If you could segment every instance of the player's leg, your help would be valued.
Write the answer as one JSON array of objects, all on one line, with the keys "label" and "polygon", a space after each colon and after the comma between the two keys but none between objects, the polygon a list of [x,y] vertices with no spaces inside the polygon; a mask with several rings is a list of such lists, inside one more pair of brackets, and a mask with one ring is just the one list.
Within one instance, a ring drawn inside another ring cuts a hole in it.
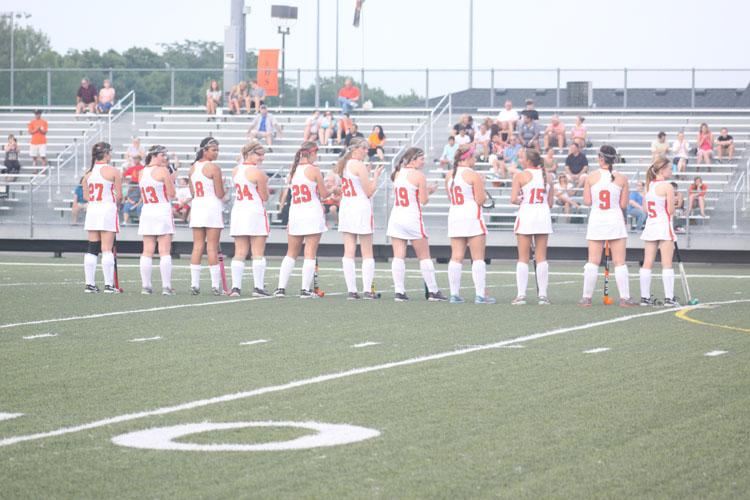
[{"label": "player's leg", "polygon": [[627,237],[610,241],[610,247],[616,282],[620,299],[620,307],[631,307],[637,305],[636,303],[631,301],[629,282],[629,273],[626,261],[626,251]]},{"label": "player's leg", "polygon": [[162,295],[174,295],[174,292],[171,281],[172,277],[172,259],[171,254],[172,234],[165,234],[157,237],[158,249],[160,260],[159,266],[162,283]]},{"label": "player's leg", "polygon": [[677,305],[674,294],[674,271],[672,263],[673,262],[674,244],[671,240],[659,241],[659,251],[661,259],[662,271],[662,278],[665,300],[664,305],[668,306],[673,305]]},{"label": "player's leg", "polygon": [[363,235],[359,235],[360,246],[360,250],[362,257],[362,276],[364,295],[365,298],[376,298],[373,285],[374,281],[375,268],[375,264],[373,248],[373,234],[365,234]]},{"label": "player's leg", "polygon": [[150,235],[143,235],[143,250],[139,262],[139,267],[142,284],[142,294],[147,295],[153,294],[152,279],[153,257],[156,246],[156,236]]},{"label": "player's leg", "polygon": [[267,237],[265,236],[254,236],[250,238],[252,255],[252,267],[254,286],[253,295],[256,296],[266,297],[270,295],[265,288],[265,282],[266,260],[264,255]]},{"label": "player's leg", "polygon": [[85,293],[98,293],[99,291],[95,283],[95,276],[98,256],[101,252],[101,244],[99,231],[88,231],[88,248],[84,256]]},{"label": "player's leg", "polygon": [[494,298],[490,297],[487,291],[486,284],[486,264],[485,260],[486,240],[486,235],[482,234],[468,238],[468,244],[472,260],[472,276],[475,287],[475,303],[482,304],[493,304],[496,302]]},{"label": "player's leg", "polygon": [[193,246],[191,254],[190,266],[191,276],[191,294],[196,296],[199,292],[200,286],[201,262],[205,246],[206,233],[205,228],[196,228],[192,228],[193,240]]},{"label": "player's leg", "polygon": [[278,297],[284,297],[288,282],[295,265],[295,261],[301,250],[304,239],[304,236],[288,235],[288,245],[287,252],[281,263],[278,284],[275,294]]},{"label": "player's leg", "polygon": [[428,290],[428,301],[448,301],[447,297],[442,295],[437,284],[434,264],[430,255],[429,242],[426,237],[421,239],[412,241],[412,245],[419,261],[421,273]]},{"label": "player's leg", "polygon": [[529,264],[531,249],[531,240],[532,236],[528,235],[517,234],[517,240],[518,258],[516,268],[517,297],[511,303],[515,305],[526,304],[526,291],[528,284]]},{"label": "player's leg", "polygon": [[407,240],[396,238],[391,238],[392,243],[393,255],[391,266],[396,301],[405,301],[409,300],[405,293],[405,260],[407,252]]},{"label": "player's leg", "polygon": [[596,283],[598,276],[598,268],[601,261],[602,248],[604,242],[596,240],[588,240],[588,257],[587,262],[584,266],[583,275],[583,286],[582,299],[578,304],[584,307],[591,306],[592,302],[593,291],[596,287]]},{"label": "player's leg", "polygon": [[658,242],[654,241],[646,241],[644,244],[644,255],[643,264],[639,272],[640,289],[641,297],[641,305],[645,306],[654,304],[651,294],[651,287],[652,269],[658,247]]},{"label": "player's leg", "polygon": [[357,236],[354,234],[346,232],[343,233],[344,250],[344,254],[342,258],[342,268],[349,298],[354,299],[358,298],[356,282],[356,272],[355,261],[357,242]]},{"label": "player's leg", "polygon": [[113,250],[115,236],[115,232],[105,231],[100,231],[102,258],[102,268],[104,273],[105,289],[105,293],[108,292],[112,293],[114,290],[114,283],[115,261]]},{"label": "player's leg", "polygon": [[242,288],[242,282],[245,265],[245,261],[250,250],[250,236],[234,236],[235,250],[231,263],[231,291],[230,295],[235,296],[239,296]]},{"label": "player's leg", "polygon": [[[315,271],[317,251],[321,236],[321,232],[316,234],[306,235],[304,238],[304,258],[302,270],[302,290],[309,293],[309,296],[313,296],[313,280]],[[308,296],[305,292],[300,295],[304,297]]]},{"label": "player's leg", "polygon": [[220,295],[222,292],[221,277],[221,269],[219,263],[219,247],[221,228],[206,228],[206,250],[208,261],[212,287],[212,292],[216,295]]},{"label": "player's leg", "polygon": [[540,234],[534,236],[535,247],[536,267],[536,278],[539,291],[538,292],[538,300],[540,305],[544,305],[549,304],[548,295],[549,269],[547,258],[548,234]]},{"label": "player's leg", "polygon": [[460,290],[462,270],[462,266],[467,244],[466,238],[458,237],[450,238],[451,246],[451,257],[448,266],[448,274],[450,297],[450,303],[463,303],[464,301],[460,296]]}]

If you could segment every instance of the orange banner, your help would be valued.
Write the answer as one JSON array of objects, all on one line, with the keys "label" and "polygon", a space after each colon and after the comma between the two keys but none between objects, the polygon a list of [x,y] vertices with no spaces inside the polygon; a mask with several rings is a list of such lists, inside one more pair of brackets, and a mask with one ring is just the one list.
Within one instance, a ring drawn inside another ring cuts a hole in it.
[{"label": "orange banner", "polygon": [[265,89],[267,96],[278,96],[279,92],[278,83],[278,69],[279,49],[260,49],[258,57],[258,69],[257,78],[259,86]]}]

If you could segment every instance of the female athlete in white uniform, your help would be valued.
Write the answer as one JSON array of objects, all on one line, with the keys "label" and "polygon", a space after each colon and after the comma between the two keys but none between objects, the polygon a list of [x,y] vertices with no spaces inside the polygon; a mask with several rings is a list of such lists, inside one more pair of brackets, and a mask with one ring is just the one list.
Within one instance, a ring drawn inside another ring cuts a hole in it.
[{"label": "female athlete in white uniform", "polygon": [[318,298],[312,289],[317,250],[322,233],[326,231],[325,216],[321,200],[328,197],[329,193],[325,186],[320,170],[315,164],[318,147],[314,142],[305,141],[295,155],[288,180],[287,190],[291,190],[291,203],[287,230],[288,236],[288,251],[281,264],[278,286],[274,294],[277,297],[285,297],[287,285],[297,257],[304,242],[304,258],[302,270],[302,286],[299,298]]},{"label": "female athlete in white uniform", "polygon": [[224,293],[221,287],[221,274],[218,257],[220,235],[223,228],[223,207],[222,203],[225,193],[221,169],[213,162],[218,156],[218,141],[211,137],[206,137],[201,143],[194,162],[189,173],[189,187],[193,197],[189,225],[192,229],[193,235],[193,248],[191,258],[191,295],[198,295],[200,291],[200,283],[201,263],[204,247],[206,247],[212,286],[212,291],[216,296]]},{"label": "female athlete in white uniform", "polygon": [[172,209],[170,199],[175,197],[175,172],[170,173],[168,166],[168,153],[166,147],[155,145],[150,148],[145,159],[146,166],[140,174],[139,186],[143,205],[139,220],[138,234],[143,236],[143,252],[140,258],[140,270],[142,282],[142,294],[149,295],[153,294],[152,279],[153,256],[158,242],[158,247],[160,259],[160,271],[162,282],[162,295],[175,295],[171,283],[172,266],[171,251],[172,236],[175,230]]},{"label": "female athlete in white uniform", "polygon": [[341,179],[341,192],[342,196],[339,209],[338,231],[343,233],[344,245],[344,255],[342,259],[343,272],[348,292],[347,298],[353,300],[360,299],[356,285],[355,257],[358,237],[362,256],[362,265],[363,295],[364,299],[374,299],[378,297],[372,290],[375,268],[372,238],[374,221],[372,203],[371,199],[377,188],[379,178],[383,171],[382,165],[376,169],[371,180],[370,169],[363,161],[369,148],[368,142],[362,138],[356,138],[351,141],[346,154],[338,162],[333,170]]},{"label": "female athlete in white uniform", "polygon": [[253,297],[267,297],[271,295],[265,289],[264,281],[266,262],[264,255],[266,240],[270,231],[265,205],[269,195],[268,188],[268,178],[264,171],[259,167],[264,158],[265,150],[259,142],[253,141],[243,147],[241,153],[243,161],[234,168],[232,175],[235,196],[231,213],[230,234],[235,240],[235,251],[231,265],[232,287],[230,296],[240,296],[245,263],[248,252],[252,250],[252,268],[254,284]]},{"label": "female athlete in white uniform", "polygon": [[536,150],[527,148],[524,152],[523,166],[524,170],[514,175],[512,184],[511,203],[520,205],[514,229],[518,242],[518,259],[516,271],[517,296],[512,302],[513,306],[526,304],[526,291],[528,283],[529,266],[532,238],[535,245],[536,269],[536,278],[538,289],[538,305],[546,305],[550,303],[547,293],[549,270],[546,254],[549,234],[552,233],[550,209],[554,198],[554,191],[551,180],[542,167],[542,159]]},{"label": "female athlete in white uniform", "polygon": [[114,276],[115,262],[113,251],[115,236],[119,229],[119,223],[117,205],[122,196],[122,177],[120,171],[109,164],[111,157],[111,147],[108,143],[100,142],[93,146],[91,155],[92,162],[90,167],[83,177],[82,184],[84,195],[89,197],[85,220],[85,229],[88,233],[88,250],[84,256],[85,288],[85,293],[96,293],[100,291],[95,282],[95,276],[98,254],[102,252],[102,266],[105,284],[103,293],[117,293],[121,292],[114,285]]},{"label": "female athlete in white uniform", "polygon": [[475,304],[494,304],[496,300],[486,294],[486,274],[485,251],[487,230],[483,220],[482,205],[486,199],[485,177],[473,170],[476,162],[474,154],[475,146],[463,145],[456,150],[453,169],[446,177],[445,182],[450,202],[448,221],[448,233],[451,243],[451,259],[448,266],[448,273],[450,288],[450,303],[464,303],[464,299],[460,297],[460,287],[462,266],[467,246],[470,250],[472,261],[472,275],[475,287]]},{"label": "female athlete in white uniform", "polygon": [[672,225],[672,215],[674,211],[674,189],[668,181],[672,173],[670,161],[663,157],[659,157],[649,168],[646,174],[646,194],[644,198],[644,205],[647,215],[647,220],[641,238],[645,241],[643,266],[640,271],[641,305],[646,306],[653,305],[657,303],[651,295],[650,289],[652,269],[658,248],[661,255],[662,273],[662,279],[665,295],[664,306],[679,306],[674,296],[674,272],[672,264],[675,236]]},{"label": "female athlete in white uniform", "polygon": [[421,206],[428,203],[429,195],[435,192],[437,188],[436,184],[427,185],[426,177],[420,170],[424,164],[424,150],[413,147],[406,150],[391,175],[393,185],[394,203],[389,220],[387,234],[391,238],[393,251],[392,270],[395,292],[395,301],[402,302],[410,300],[405,292],[405,260],[407,252],[407,245],[410,240],[419,261],[423,278],[428,290],[427,301],[446,301],[447,299],[439,290],[436,282],[434,265],[430,256],[428,238],[424,228]]},{"label": "female athlete in white uniform", "polygon": [[591,308],[593,292],[596,284],[603,246],[609,242],[620,299],[619,303],[620,307],[636,307],[636,303],[630,300],[628,269],[626,263],[626,251],[627,233],[623,212],[627,207],[629,198],[627,177],[613,170],[613,165],[618,158],[616,150],[612,146],[602,145],[598,155],[599,169],[588,176],[584,184],[584,204],[591,206],[586,237],[588,241],[588,260],[584,267],[584,278],[582,298],[578,305]]}]

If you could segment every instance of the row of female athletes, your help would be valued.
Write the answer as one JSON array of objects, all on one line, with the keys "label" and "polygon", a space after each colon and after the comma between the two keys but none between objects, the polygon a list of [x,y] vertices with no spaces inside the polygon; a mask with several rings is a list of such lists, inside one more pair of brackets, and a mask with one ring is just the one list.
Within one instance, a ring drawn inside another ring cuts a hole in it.
[{"label": "row of female athletes", "polygon": [[[469,248],[476,304],[496,303],[486,292],[485,248],[487,231],[481,207],[487,198],[484,176],[475,171],[474,147],[462,144],[456,152],[453,169],[446,176],[445,185],[449,198],[448,235],[451,241],[451,258],[448,268],[450,296],[446,298],[438,287],[421,211],[438,185],[428,183],[422,170],[426,157],[419,147],[406,150],[391,175],[394,200],[386,234],[391,238],[394,257],[391,265],[396,301],[409,301],[405,287],[405,259],[410,242],[417,256],[429,301],[465,302],[459,293],[464,255]],[[349,299],[375,299],[381,296],[374,292],[373,223],[372,197],[376,194],[383,168],[372,170],[365,162],[369,144],[363,139],[354,139],[334,169],[341,179],[339,225],[344,241],[343,272]],[[621,307],[638,306],[630,297],[628,269],[625,262],[627,234],[623,211],[628,203],[628,178],[612,169],[618,155],[614,148],[605,144],[598,152],[599,167],[585,181],[584,202],[591,206],[587,234],[589,256],[584,271],[582,306],[591,306],[603,245],[610,246]],[[230,174],[235,196],[231,214],[230,233],[236,243],[231,268],[231,296],[240,296],[246,257],[252,253],[253,296],[270,297],[264,283],[266,264],[264,253],[269,226],[265,203],[269,196],[268,178],[261,168],[266,149],[256,141],[241,148],[242,160]],[[284,297],[295,262],[304,246],[301,298],[318,297],[312,288],[319,242],[326,226],[322,201],[333,194],[327,188],[316,162],[318,146],[312,142],[304,142],[296,153],[285,188],[291,190],[288,229],[288,250],[282,261],[275,297]],[[550,211],[554,196],[551,180],[545,173],[538,152],[526,150],[522,170],[513,177],[511,202],[520,205],[514,228],[518,243],[518,260],[516,268],[517,296],[511,304],[525,304],[531,252],[535,252],[539,305],[549,304],[547,247],[552,228]],[[219,142],[209,137],[202,141],[189,173],[189,184],[193,197],[190,225],[194,241],[191,259],[191,295],[199,295],[202,254],[207,251],[213,294],[223,295],[219,262],[219,238],[224,225],[222,211],[225,188],[221,170],[214,162],[219,155]],[[151,279],[153,256],[158,247],[163,294],[172,296],[170,245],[174,229],[170,200],[175,195],[175,173],[169,169],[167,148],[153,145],[148,152],[140,180],[143,204],[138,232],[143,238],[143,252],[140,261],[143,294],[153,294]],[[99,292],[94,280],[97,255],[101,253],[106,293],[115,293],[113,243],[118,230],[117,203],[122,192],[120,171],[110,165],[111,146],[100,142],[93,147],[91,165],[82,182],[89,199],[85,227],[89,235],[89,248],[84,260],[87,293]],[[659,159],[648,168],[646,203],[648,218],[641,239],[645,240],[645,253],[640,273],[641,305],[655,304],[650,292],[651,270],[658,249],[661,253],[665,305],[675,305],[672,260],[674,235],[671,218],[674,192],[668,180],[672,170],[668,159]],[[361,251],[362,295],[357,290],[355,258],[358,243]]]}]

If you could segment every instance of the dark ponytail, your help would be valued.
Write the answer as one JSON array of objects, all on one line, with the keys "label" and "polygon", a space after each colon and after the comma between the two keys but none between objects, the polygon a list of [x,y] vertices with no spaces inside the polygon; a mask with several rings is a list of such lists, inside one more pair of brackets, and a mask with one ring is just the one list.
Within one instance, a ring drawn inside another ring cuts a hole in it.
[{"label": "dark ponytail", "polygon": [[289,179],[289,184],[296,173],[296,169],[299,163],[302,158],[310,158],[313,153],[317,151],[318,148],[315,142],[309,141],[304,141],[301,145],[299,150],[295,154],[294,158],[290,172]]},{"label": "dark ponytail", "polygon": [[214,138],[209,136],[202,140],[196,153],[196,156],[193,162],[194,165],[197,162],[202,160],[205,151],[213,146],[218,146],[219,142]]},{"label": "dark ponytail", "polygon": [[85,173],[91,172],[96,162],[103,160],[106,155],[111,153],[112,149],[110,144],[105,142],[98,142],[92,147],[91,156],[91,162],[90,166]]},{"label": "dark ponytail", "polygon": [[609,145],[602,145],[599,151],[599,156],[605,164],[608,171],[609,171],[612,182],[614,180],[613,169],[613,164],[618,160],[618,156],[617,152],[615,148]]},{"label": "dark ponytail", "polygon": [[422,149],[415,147],[409,147],[404,153],[395,167],[391,175],[391,180],[395,181],[396,176],[403,166],[409,163],[420,156],[424,156],[424,152]]},{"label": "dark ponytail", "polygon": [[459,162],[466,159],[464,157],[466,154],[471,152],[474,147],[468,144],[465,144],[458,147],[454,156],[451,183],[452,188],[457,174],[457,170],[459,166]]}]

